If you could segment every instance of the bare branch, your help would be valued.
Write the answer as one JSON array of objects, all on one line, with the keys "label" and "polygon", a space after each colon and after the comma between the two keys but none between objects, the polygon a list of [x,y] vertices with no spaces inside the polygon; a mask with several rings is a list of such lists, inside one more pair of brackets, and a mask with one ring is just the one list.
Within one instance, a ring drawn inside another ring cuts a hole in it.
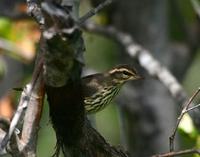
[{"label": "bare branch", "polygon": [[96,15],[96,14],[107,6],[111,4],[112,2],[113,4],[113,0],[105,0],[104,2],[100,3],[97,7],[92,9],[87,13],[80,18],[79,17],[78,24],[82,24],[83,23],[93,16]]},{"label": "bare branch", "polygon": [[27,107],[26,113],[24,118],[23,129],[22,127],[21,143],[23,143],[22,148],[20,148],[20,151],[26,156],[36,156],[36,153],[37,135],[39,128],[39,124],[42,110],[43,106],[44,92],[44,84],[42,72],[41,72],[38,79],[37,84],[36,82],[35,87],[31,98],[28,106]]},{"label": "bare branch", "polygon": [[188,112],[197,108],[200,107],[200,104],[197,105],[192,107],[191,107],[186,110],[186,112]]},{"label": "bare branch", "polygon": [[185,155],[192,154],[196,154],[200,155],[200,150],[196,149],[186,149],[188,150],[184,150],[175,152],[171,152],[158,155],[154,155],[151,157],[172,157]]},{"label": "bare branch", "polygon": [[172,134],[169,138],[169,142],[170,152],[174,151],[174,141],[177,130],[180,123],[182,119],[185,114],[186,113],[192,110],[193,109],[198,108],[196,107],[200,105],[195,106],[191,108],[189,108],[189,107],[194,99],[200,91],[200,88],[197,90],[196,91],[186,103],[184,106],[184,108],[183,108],[181,113],[177,120],[177,122],[173,132],[172,133]]}]

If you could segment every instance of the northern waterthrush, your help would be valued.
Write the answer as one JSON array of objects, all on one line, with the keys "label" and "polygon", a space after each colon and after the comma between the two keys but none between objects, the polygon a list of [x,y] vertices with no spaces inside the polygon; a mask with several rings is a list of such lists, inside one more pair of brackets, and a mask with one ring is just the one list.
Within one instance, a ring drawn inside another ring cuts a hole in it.
[{"label": "northern waterthrush", "polygon": [[121,88],[123,84],[130,80],[137,80],[142,78],[141,76],[137,74],[136,70],[132,67],[127,65],[119,65],[108,71],[104,73],[99,73],[83,77],[82,81],[84,98],[84,105],[86,113],[86,114],[95,113],[105,108],[113,99],[118,93]]}]

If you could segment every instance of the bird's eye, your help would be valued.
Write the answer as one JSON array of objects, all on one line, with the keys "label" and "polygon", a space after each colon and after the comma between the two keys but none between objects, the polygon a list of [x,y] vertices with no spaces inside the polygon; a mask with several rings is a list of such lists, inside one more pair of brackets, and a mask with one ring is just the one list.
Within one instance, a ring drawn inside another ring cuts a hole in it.
[{"label": "bird's eye", "polygon": [[129,72],[125,71],[123,71],[123,74],[129,76],[131,74]]}]

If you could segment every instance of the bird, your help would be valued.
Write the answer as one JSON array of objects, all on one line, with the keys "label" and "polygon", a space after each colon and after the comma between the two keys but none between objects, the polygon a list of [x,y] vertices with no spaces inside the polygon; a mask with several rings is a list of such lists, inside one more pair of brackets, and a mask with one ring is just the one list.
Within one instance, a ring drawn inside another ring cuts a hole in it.
[{"label": "bird", "polygon": [[[90,75],[83,77],[81,83],[82,85],[84,106],[86,114],[91,114],[96,113],[104,109],[114,98],[118,93],[123,85],[128,81],[134,80],[138,80],[143,79],[137,72],[134,67],[126,64],[122,65],[120,65],[116,66],[108,71],[107,71],[103,73],[98,73]],[[22,91],[24,89],[20,88],[13,88],[13,90],[20,91],[18,90]]]},{"label": "bird", "polygon": [[91,114],[96,113],[104,109],[114,98],[118,93],[123,85],[128,81],[133,80],[137,80],[144,79],[137,72],[133,66],[127,65],[119,65],[107,71],[102,73],[98,73],[86,76],[82,78],[82,86],[84,103],[85,113],[87,114]]}]

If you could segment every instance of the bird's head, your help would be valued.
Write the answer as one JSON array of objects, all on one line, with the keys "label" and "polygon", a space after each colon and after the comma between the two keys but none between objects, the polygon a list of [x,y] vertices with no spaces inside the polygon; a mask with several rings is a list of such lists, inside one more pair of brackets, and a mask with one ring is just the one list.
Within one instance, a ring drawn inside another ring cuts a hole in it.
[{"label": "bird's head", "polygon": [[113,81],[118,84],[122,84],[126,82],[126,81],[133,80],[138,80],[143,78],[138,74],[134,68],[128,65],[120,65],[118,66],[117,66],[113,68],[109,71],[108,72],[108,73],[112,78]]}]

